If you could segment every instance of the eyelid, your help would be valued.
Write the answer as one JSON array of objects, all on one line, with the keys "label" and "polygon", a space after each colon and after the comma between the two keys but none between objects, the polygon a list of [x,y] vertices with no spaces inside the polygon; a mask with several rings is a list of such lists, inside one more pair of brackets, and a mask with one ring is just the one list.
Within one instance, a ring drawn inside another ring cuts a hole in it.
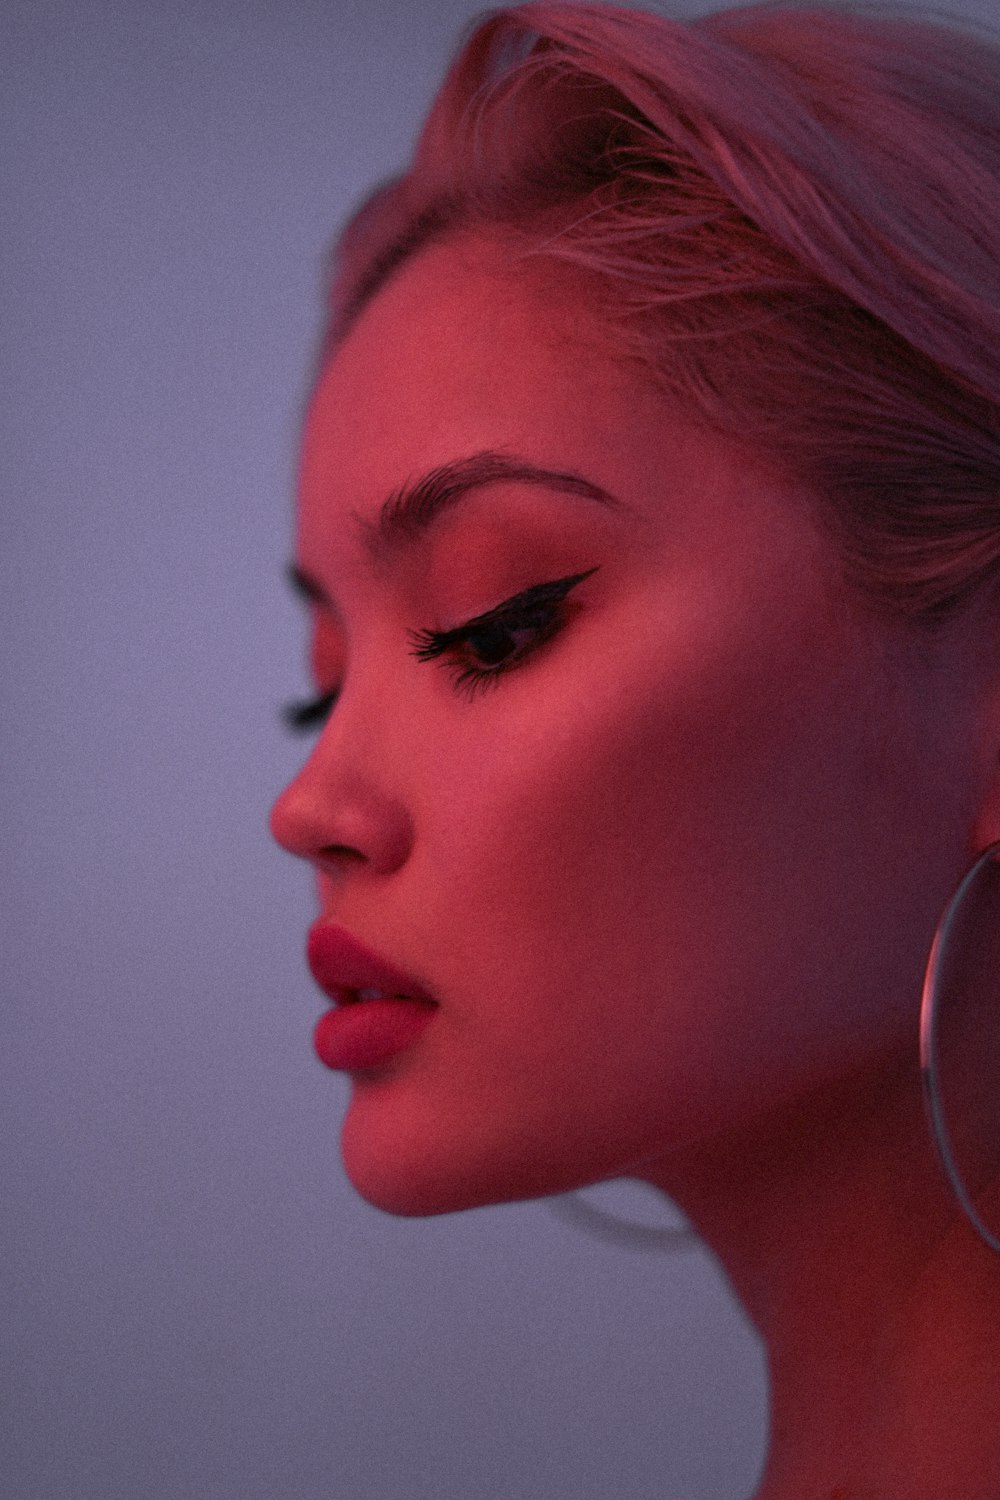
[{"label": "eyelid", "polygon": [[468,637],[489,626],[525,615],[533,609],[561,603],[573,587],[598,570],[593,568],[582,573],[532,586],[482,613],[470,618],[452,629],[408,631],[410,640],[420,645],[413,653],[426,659],[426,655],[438,655],[452,646],[463,643]]},{"label": "eyelid", "polygon": [[[532,586],[505,600],[490,609],[446,630],[408,631],[408,637],[414,645],[410,653],[423,661],[442,656],[450,649],[492,625],[520,621],[534,609],[553,608],[563,603],[571,589],[598,570],[595,566],[582,573]],[[339,687],[310,699],[289,703],[282,708],[281,716],[288,729],[300,733],[323,721],[339,696]],[[484,675],[499,677],[501,672]]]}]

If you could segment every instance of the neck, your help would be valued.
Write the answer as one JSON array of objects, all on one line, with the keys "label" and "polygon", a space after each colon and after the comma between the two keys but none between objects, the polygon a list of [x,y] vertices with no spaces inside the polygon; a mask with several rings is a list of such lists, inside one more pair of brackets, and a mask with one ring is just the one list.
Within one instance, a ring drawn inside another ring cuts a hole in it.
[{"label": "neck", "polygon": [[943,1177],[926,1126],[916,1061],[897,1061],[776,1119],[741,1133],[739,1143],[715,1141],[672,1154],[641,1173],[675,1200],[726,1267],[734,1288],[768,1346],[771,1387],[771,1446],[758,1500],[963,1500],[995,1500],[1000,1453],[1000,1260],[966,1224]]}]

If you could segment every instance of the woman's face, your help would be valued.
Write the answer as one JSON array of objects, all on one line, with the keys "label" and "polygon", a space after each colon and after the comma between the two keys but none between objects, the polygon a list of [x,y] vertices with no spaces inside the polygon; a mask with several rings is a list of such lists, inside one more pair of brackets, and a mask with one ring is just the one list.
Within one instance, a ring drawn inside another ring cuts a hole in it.
[{"label": "woman's face", "polygon": [[[950,664],[853,604],[805,497],[746,454],[698,431],[603,347],[589,316],[593,290],[566,273],[505,269],[495,245],[473,238],[426,250],[402,268],[362,314],[320,380],[305,428],[296,562],[314,585],[312,660],[317,686],[340,693],[305,767],[277,801],[271,821],[278,842],[316,865],[320,912],[418,979],[439,1007],[418,1040],[381,1066],[355,1073],[342,1139],[349,1178],[372,1203],[399,1213],[429,1213],[558,1191],[627,1172],[644,1172],[691,1142],[730,1137],[915,1041],[920,975],[939,908],[970,852],[978,777],[971,696]],[[430,472],[484,453],[584,482],[493,477],[441,510],[429,528],[371,559],[354,517],[374,522],[386,498]],[[587,575],[527,621],[473,637],[435,660],[416,657],[408,631],[453,629],[528,588]],[[458,683],[461,672],[505,667],[490,680]]]}]

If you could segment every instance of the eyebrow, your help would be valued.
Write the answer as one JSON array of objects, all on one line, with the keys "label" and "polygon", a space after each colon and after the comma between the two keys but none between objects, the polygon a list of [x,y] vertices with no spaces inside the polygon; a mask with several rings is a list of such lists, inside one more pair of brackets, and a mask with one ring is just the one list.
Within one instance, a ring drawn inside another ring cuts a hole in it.
[{"label": "eyebrow", "polygon": [[[614,510],[622,509],[621,502],[601,487],[575,472],[542,468],[516,456],[488,450],[442,464],[400,487],[386,498],[373,522],[355,511],[351,513],[361,537],[362,546],[370,562],[377,566],[411,549],[448,512],[475,490],[500,482],[527,484],[578,496]],[[330,603],[322,587],[295,563],[290,563],[286,573],[295,592],[308,601],[320,604]]]}]

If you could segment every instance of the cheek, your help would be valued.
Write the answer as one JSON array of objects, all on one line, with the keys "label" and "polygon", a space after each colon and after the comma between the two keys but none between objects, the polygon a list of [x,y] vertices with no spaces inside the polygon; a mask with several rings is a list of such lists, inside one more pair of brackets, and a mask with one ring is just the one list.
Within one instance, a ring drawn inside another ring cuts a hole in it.
[{"label": "cheek", "polygon": [[914,982],[923,937],[900,948],[893,933],[909,933],[906,911],[894,922],[895,868],[883,851],[894,847],[897,815],[876,736],[862,676],[844,680],[833,662],[820,682],[817,660],[782,662],[777,648],[762,659],[712,663],[708,650],[687,661],[675,654],[657,672],[619,660],[614,673],[568,682],[564,691],[532,694],[532,713],[497,712],[470,761],[478,766],[473,786],[457,778],[449,805],[454,815],[436,868],[453,871],[445,901],[463,912],[462,980],[474,990],[486,982],[496,999],[482,1031],[514,1061],[527,1048],[572,1090],[593,1069],[618,1096],[646,1106],[667,1086],[690,1107],[684,1129],[702,1129],[724,1093],[732,1110],[749,1111],[785,1088],[808,1087],[822,1075],[852,1065],[877,1043],[886,985]]},{"label": "cheek", "polygon": [[[426,739],[411,784],[425,793],[404,905],[415,917],[413,953],[446,1002],[422,1052],[391,1082],[355,1086],[343,1136],[345,1163],[358,1191],[393,1212],[435,1212],[564,1189],[629,1171],[635,1164],[709,1134],[738,1134],[762,1115],[840,1077],[892,1041],[913,1041],[919,977],[934,916],[914,901],[929,886],[912,841],[900,837],[912,808],[891,752],[899,737],[869,667],[792,622],[799,655],[783,655],[781,632],[734,660],[704,629],[683,632],[690,646],[655,651],[638,635],[628,653],[553,659],[552,670],[516,677]],[[941,824],[922,835],[933,845]]]},{"label": "cheek", "polygon": [[470,889],[500,912],[514,907],[518,924],[535,918],[558,936],[558,923],[584,909],[588,923],[610,904],[632,906],[646,892],[677,901],[687,883],[700,886],[707,872],[715,880],[726,866],[743,868],[771,860],[805,803],[815,811],[816,783],[831,779],[832,768],[815,751],[823,740],[814,721],[816,708],[801,696],[792,704],[774,673],[758,682],[742,664],[718,664],[713,675],[704,660],[644,666],[639,651],[632,660],[539,683],[537,691],[491,705],[480,735],[470,714],[470,745],[441,804],[449,810],[438,831],[452,845],[438,867],[477,871]]}]

